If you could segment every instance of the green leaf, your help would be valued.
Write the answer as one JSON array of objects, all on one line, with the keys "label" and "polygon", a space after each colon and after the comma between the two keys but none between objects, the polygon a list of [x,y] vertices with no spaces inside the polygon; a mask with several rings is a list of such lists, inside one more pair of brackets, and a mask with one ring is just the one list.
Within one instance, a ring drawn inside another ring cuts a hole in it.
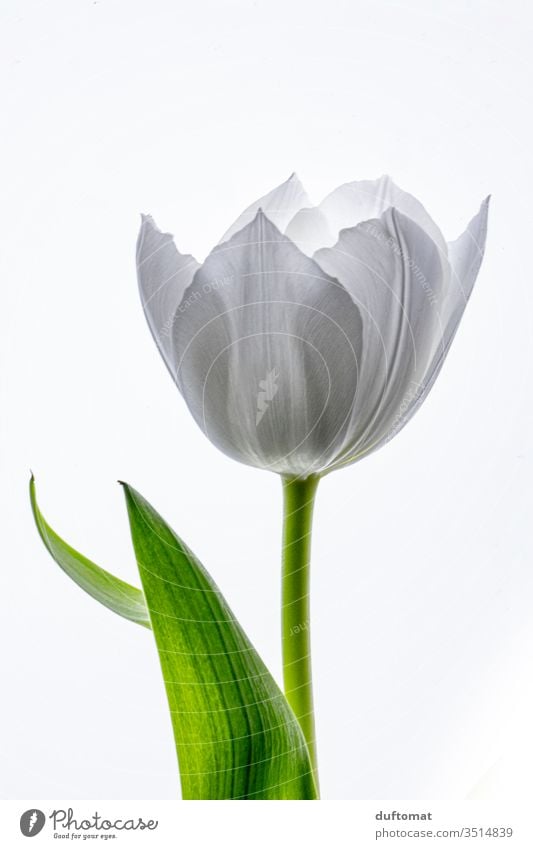
[{"label": "green leaf", "polygon": [[299,725],[285,698],[237,621],[219,590],[201,564],[153,508],[134,489],[124,484],[134,548],[162,668],[172,720],[181,774],[182,795],[186,799],[317,799],[308,750]]},{"label": "green leaf", "polygon": [[143,593],[140,589],[134,587],[101,568],[78,552],[60,538],[45,520],[37,503],[33,474],[30,481],[30,500],[37,528],[45,546],[55,561],[71,579],[90,595],[105,606],[121,616],[144,626],[150,629],[150,621]]}]

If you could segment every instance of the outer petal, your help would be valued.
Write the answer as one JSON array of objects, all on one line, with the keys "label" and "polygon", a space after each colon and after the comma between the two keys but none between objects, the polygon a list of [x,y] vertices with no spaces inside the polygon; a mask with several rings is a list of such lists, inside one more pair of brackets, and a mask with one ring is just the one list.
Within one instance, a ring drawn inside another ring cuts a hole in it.
[{"label": "outer petal", "polygon": [[487,231],[487,225],[490,196],[483,201],[478,213],[470,222],[464,233],[456,240],[448,244],[449,257],[452,268],[454,286],[451,287],[451,293],[457,294],[457,286],[460,290],[463,303],[466,304],[472,290],[480,268],[484,253]]},{"label": "outer petal", "polygon": [[[446,256],[446,244],[440,230],[423,206],[416,198],[396,186],[388,175],[384,175],[378,179],[371,181],[357,181],[344,184],[337,188],[322,201],[318,208],[323,217],[323,221],[328,224],[320,232],[315,228],[317,234],[314,244],[309,243],[307,247],[309,251],[334,244],[338,235],[342,229],[354,226],[366,220],[378,218],[390,207],[394,207],[414,221],[431,237],[444,256]],[[298,217],[290,223],[291,231],[296,230],[300,224]],[[304,211],[298,215],[303,217]]]},{"label": "outer petal", "polygon": [[175,375],[172,328],[185,291],[190,284],[200,264],[191,256],[179,254],[175,246],[171,235],[160,231],[150,216],[142,216],[142,223],[138,238],[136,255],[138,280],[143,308],[152,334],[171,374]]},{"label": "outer petal", "polygon": [[286,181],[253,203],[245,210],[225,233],[219,243],[225,242],[253,220],[260,208],[282,233],[289,222],[300,209],[309,205],[310,201],[297,175],[293,173]]},{"label": "outer petal", "polygon": [[406,407],[397,414],[394,427],[384,441],[388,440],[401,430],[418,409],[429,393],[441,369],[452,343],[470,296],[481,265],[485,248],[490,197],[487,197],[463,234],[448,246],[452,274],[441,311],[441,332],[435,339],[433,354],[423,379],[420,383],[417,392]]},{"label": "outer petal", "polygon": [[228,242],[214,249],[196,275],[184,299],[191,305],[185,315],[178,316],[174,329],[174,344],[179,356],[177,383],[192,413],[208,437],[225,453],[246,463],[290,475],[304,475],[324,469],[338,453],[339,445],[343,444],[355,396],[362,341],[361,315],[347,291],[323,272],[312,259],[305,256],[261,213]]},{"label": "outer petal", "polygon": [[361,310],[364,328],[360,375],[355,403],[345,443],[333,466],[350,462],[366,453],[391,430],[400,407],[418,391],[434,352],[435,339],[440,337],[441,314],[450,276],[449,265],[433,241],[415,222],[394,209],[389,209],[377,220],[368,221],[353,228],[342,230],[336,247],[322,249],[315,254],[316,261],[328,273],[341,281]]}]

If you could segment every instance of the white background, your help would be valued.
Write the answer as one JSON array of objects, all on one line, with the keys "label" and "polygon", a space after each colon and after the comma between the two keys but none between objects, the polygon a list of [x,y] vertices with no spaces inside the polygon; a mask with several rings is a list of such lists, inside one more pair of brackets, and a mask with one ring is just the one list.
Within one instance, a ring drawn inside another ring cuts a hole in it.
[{"label": "white background", "polygon": [[44,515],[67,540],[103,566],[138,584],[119,479],[131,481],[171,523],[209,568],[268,665],[279,679],[278,619],[279,601],[280,485],[276,476],[239,465],[219,454],[198,430],[168,375],[148,332],[136,289],[134,250],[140,212],[151,212],[161,226],[174,232],[180,249],[202,258],[244,206],[297,170],[315,201],[340,182],[375,177],[385,171],[422,200],[450,239],[459,234],[489,191],[493,198],[486,258],[452,352],[426,404],[405,430],[378,454],[323,481],[318,494],[313,569],[313,632],[320,763],[324,796],[330,799],[512,797],[527,792],[533,747],[533,580],[531,557],[531,291],[533,136],[531,101],[533,21],[526,2],[345,0],[323,2],[122,0],[19,2],[3,0],[2,23],[1,387],[2,647],[9,684],[2,690],[3,794],[9,798],[175,798],[178,789],[174,749],[157,655],[149,633],[109,613],[74,586],[47,555],[32,524],[27,494],[29,467],[35,471]]}]

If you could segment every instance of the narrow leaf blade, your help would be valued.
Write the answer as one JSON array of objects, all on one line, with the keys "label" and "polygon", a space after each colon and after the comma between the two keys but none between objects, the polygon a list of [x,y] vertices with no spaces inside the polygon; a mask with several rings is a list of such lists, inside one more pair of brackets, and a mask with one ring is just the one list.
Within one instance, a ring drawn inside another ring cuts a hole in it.
[{"label": "narrow leaf blade", "polygon": [[150,621],[143,593],[140,589],[134,587],[101,568],[67,544],[51,527],[44,518],[37,503],[35,483],[32,475],[30,482],[30,500],[37,528],[45,546],[55,561],[68,576],[92,597],[111,610],[123,617],[150,629]]},{"label": "narrow leaf blade", "polygon": [[132,488],[124,484],[133,543],[159,655],[170,709],[180,768],[183,798],[188,799],[317,799],[308,751],[300,727],[285,698],[237,621],[219,590],[201,564],[155,510]]}]

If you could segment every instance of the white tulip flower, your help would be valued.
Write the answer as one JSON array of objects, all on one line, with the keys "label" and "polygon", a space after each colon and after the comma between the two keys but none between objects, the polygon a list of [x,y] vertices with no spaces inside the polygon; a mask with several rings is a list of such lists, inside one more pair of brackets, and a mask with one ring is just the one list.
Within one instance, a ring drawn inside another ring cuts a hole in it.
[{"label": "white tulip flower", "polygon": [[361,459],[387,442],[402,429],[427,396],[444,362],[476,279],[484,252],[487,224],[488,198],[458,240],[446,243],[437,225],[414,197],[396,187],[388,177],[342,185],[313,208],[295,176],[245,210],[202,264],[177,250],[171,236],[158,230],[151,218],[144,216],[137,246],[138,277],[144,310],[153,335],[171,374],[199,426],[219,449],[241,462],[281,474],[285,495],[282,626],[285,693],[304,732],[317,779],[311,674],[309,612],[309,570],[312,511],[317,483],[322,475]]},{"label": "white tulip flower", "polygon": [[360,459],[381,446],[401,430],[426,397],[444,361],[476,279],[485,245],[488,198],[461,237],[447,244],[436,224],[415,198],[396,187],[389,178],[344,184],[312,208],[299,181],[294,177],[248,208],[228,231],[202,264],[177,250],[171,236],[158,230],[150,217],[143,217],[137,250],[138,277],[146,318],[165,362],[198,425],[218,448],[236,460],[292,478],[320,475]]}]

